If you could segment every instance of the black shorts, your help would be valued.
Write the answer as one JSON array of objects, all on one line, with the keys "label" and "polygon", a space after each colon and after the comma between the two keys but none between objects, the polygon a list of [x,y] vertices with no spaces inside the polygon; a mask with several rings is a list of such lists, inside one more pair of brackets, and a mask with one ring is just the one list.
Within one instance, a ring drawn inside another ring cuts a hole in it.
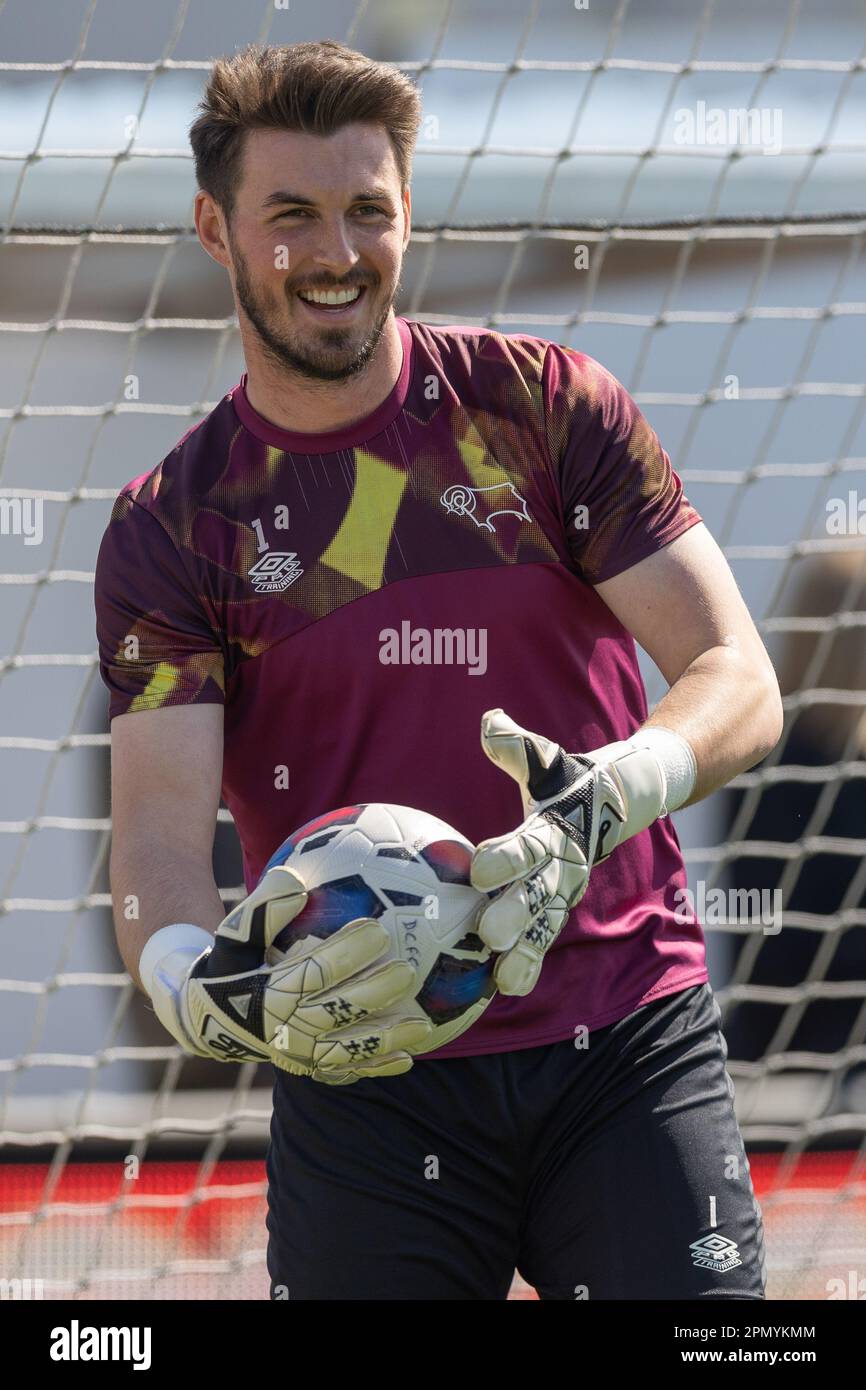
[{"label": "black shorts", "polygon": [[419,1060],[406,1074],[335,1087],[278,1072],[269,1153],[268,1265],[272,1299],[351,1300],[506,1299],[515,1268],[543,1299],[623,1299],[764,1298],[762,1224],[734,1111],[718,1008],[707,984],[663,998],[590,1035],[582,1049],[572,1039],[528,1049],[463,1058]]}]

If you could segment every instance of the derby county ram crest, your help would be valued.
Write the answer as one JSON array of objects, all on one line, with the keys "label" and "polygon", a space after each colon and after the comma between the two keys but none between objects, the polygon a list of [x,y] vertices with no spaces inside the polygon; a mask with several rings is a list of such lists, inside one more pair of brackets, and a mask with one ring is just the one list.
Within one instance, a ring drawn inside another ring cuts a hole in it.
[{"label": "derby county ram crest", "polygon": [[440,498],[441,503],[450,514],[470,517],[477,527],[494,532],[493,517],[511,514],[522,520],[532,521],[527,510],[527,502],[516,490],[510,481],[482,488],[474,488],[460,484],[451,485]]}]

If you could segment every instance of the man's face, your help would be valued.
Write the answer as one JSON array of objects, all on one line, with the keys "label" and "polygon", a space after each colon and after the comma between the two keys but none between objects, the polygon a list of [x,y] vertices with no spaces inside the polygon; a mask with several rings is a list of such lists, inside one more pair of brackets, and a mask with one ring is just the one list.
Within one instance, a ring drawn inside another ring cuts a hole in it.
[{"label": "man's face", "polygon": [[[339,381],[358,373],[372,357],[396,295],[409,228],[410,195],[402,193],[395,157],[385,129],[359,122],[326,137],[286,131],[256,130],[247,133],[241,163],[242,174],[227,232],[236,299],[272,361],[317,381]],[[332,304],[311,302],[316,291],[322,299],[328,292],[347,302]]]}]

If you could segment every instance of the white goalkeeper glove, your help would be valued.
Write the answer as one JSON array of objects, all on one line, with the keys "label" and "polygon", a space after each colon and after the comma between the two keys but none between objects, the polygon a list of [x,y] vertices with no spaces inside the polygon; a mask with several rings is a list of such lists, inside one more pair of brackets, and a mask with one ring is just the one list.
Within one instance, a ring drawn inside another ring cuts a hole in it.
[{"label": "white goalkeeper glove", "polygon": [[503,889],[480,916],[476,931],[499,956],[494,972],[495,984],[503,995],[527,995],[537,982],[546,952],[556,939],[570,912],[585,894],[592,866],[605,860],[618,845],[689,799],[697,773],[690,744],[669,730],[653,727],[585,754],[568,754],[559,744],[521,728],[499,708],[482,716],[481,741],[486,755],[519,783],[526,820],[512,832],[481,842],[472,856],[471,884],[483,892]]},{"label": "white goalkeeper glove", "polygon": [[310,937],[299,951],[273,967],[266,963],[267,952],[278,933],[301,911],[308,898],[303,883],[291,869],[276,865],[219,926],[215,936],[186,923],[165,927],[149,938],[141,957],[140,976],[161,1022],[186,1050],[200,1056],[235,1062],[270,1062],[287,1071],[332,1084],[348,1084],[364,1077],[401,1074],[412,1066],[412,1052],[423,1051],[433,1025],[403,1016],[398,1003],[415,987],[414,967],[402,960],[375,965],[390,941],[384,925],[368,917],[355,920],[324,939]]}]

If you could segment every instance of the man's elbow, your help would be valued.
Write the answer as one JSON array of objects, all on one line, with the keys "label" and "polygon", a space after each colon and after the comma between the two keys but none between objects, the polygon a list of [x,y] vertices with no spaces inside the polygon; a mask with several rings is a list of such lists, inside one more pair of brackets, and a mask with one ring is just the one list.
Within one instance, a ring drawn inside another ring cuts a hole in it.
[{"label": "man's elbow", "polygon": [[757,682],[754,703],[749,722],[754,748],[749,766],[753,766],[764,759],[775,749],[782,735],[784,724],[784,710],[778,680],[771,666],[768,670],[760,672]]}]

